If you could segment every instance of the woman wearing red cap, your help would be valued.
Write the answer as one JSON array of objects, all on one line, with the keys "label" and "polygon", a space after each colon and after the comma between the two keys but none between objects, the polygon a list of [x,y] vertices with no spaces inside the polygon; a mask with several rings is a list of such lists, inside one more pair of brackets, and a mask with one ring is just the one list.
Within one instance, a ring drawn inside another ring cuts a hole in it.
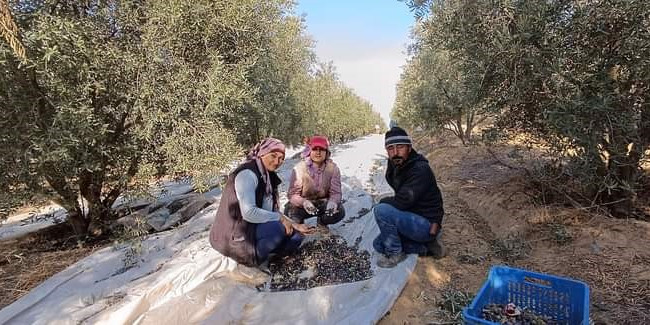
[{"label": "woman wearing red cap", "polygon": [[340,171],[336,164],[330,159],[329,142],[326,136],[312,136],[309,143],[309,156],[295,166],[291,175],[288,193],[287,215],[296,222],[303,223],[306,218],[317,217],[317,224],[323,230],[327,230],[327,225],[336,223],[343,219],[345,213],[342,203],[341,180]]}]

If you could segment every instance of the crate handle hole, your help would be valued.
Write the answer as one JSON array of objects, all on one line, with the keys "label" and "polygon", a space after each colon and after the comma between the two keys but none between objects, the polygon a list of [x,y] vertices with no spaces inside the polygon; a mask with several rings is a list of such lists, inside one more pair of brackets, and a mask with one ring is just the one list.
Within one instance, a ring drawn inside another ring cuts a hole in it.
[{"label": "crate handle hole", "polygon": [[551,282],[547,280],[540,279],[527,276],[525,276],[524,279],[524,281],[530,283],[548,287],[551,287]]}]

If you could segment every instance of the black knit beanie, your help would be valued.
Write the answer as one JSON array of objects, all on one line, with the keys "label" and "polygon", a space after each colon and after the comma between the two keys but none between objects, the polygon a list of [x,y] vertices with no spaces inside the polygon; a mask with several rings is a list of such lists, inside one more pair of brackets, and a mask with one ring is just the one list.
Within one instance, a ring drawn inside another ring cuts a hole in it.
[{"label": "black knit beanie", "polygon": [[411,139],[408,135],[405,130],[399,127],[395,126],[385,133],[385,148],[391,145],[404,144],[412,145]]}]

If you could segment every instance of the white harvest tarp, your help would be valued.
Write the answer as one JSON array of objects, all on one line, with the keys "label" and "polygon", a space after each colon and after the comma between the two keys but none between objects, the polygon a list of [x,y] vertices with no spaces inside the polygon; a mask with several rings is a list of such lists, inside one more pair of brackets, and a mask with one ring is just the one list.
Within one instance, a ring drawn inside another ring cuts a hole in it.
[{"label": "white harvest tarp", "polygon": [[[109,247],[96,252],[49,279],[20,299],[0,311],[0,324],[241,324],[371,324],[380,319],[390,308],[399,295],[416,263],[415,255],[392,269],[377,268],[371,242],[379,232],[371,212],[349,224],[342,222],[331,227],[333,233],[342,236],[351,245],[358,236],[363,236],[359,248],[371,252],[374,275],[370,280],[298,291],[272,292],[259,292],[253,285],[237,276],[237,264],[212,249],[208,241],[208,232],[218,205],[219,193],[208,193],[217,198],[217,202],[205,209],[185,224],[175,229],[149,236],[142,244],[143,250],[139,256],[128,257],[129,247]],[[356,217],[361,209],[371,209],[373,202],[370,191],[381,194],[390,191],[383,178],[385,159],[382,136],[374,135],[335,148],[333,158],[341,170],[347,218]],[[280,171],[283,180],[288,181],[290,168],[297,162],[289,159]],[[381,162],[379,170],[371,176],[372,167]]]}]

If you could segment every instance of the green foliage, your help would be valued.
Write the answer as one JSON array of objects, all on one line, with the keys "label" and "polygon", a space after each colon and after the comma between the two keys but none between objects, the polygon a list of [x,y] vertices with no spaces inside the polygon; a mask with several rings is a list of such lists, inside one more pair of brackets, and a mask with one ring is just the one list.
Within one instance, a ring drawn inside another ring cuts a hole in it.
[{"label": "green foliage", "polygon": [[[564,195],[575,194],[578,202],[592,205],[596,202],[620,202],[612,206],[612,210],[624,214],[629,212],[639,187],[640,165],[650,147],[650,113],[647,88],[650,83],[650,4],[646,1],[621,0],[585,1],[558,0],[552,1],[499,1],[437,0],[428,5],[429,14],[415,34],[414,54],[400,84],[394,115],[409,122],[427,119],[427,123],[438,125],[448,119],[440,89],[452,87],[434,80],[454,80],[458,108],[470,109],[483,116],[495,116],[496,130],[525,132],[545,141],[555,162],[555,178],[575,180],[552,185]],[[431,60],[429,64],[423,59],[433,54],[448,53],[447,61]],[[413,82],[428,75],[424,82]]]},{"label": "green foliage", "polygon": [[[433,2],[430,15],[425,19],[418,22],[413,32],[414,43],[411,47],[412,56],[407,65],[398,86],[396,103],[393,109],[393,115],[399,123],[411,126],[419,126],[429,130],[449,130],[464,143],[471,140],[473,129],[480,123],[489,117],[494,110],[498,98],[493,97],[495,85],[490,82],[495,78],[496,71],[494,67],[495,63],[499,59],[498,55],[485,49],[481,42],[476,39],[485,30],[483,25],[490,22],[480,21],[476,14],[478,5],[473,2],[440,2]],[[471,51],[464,51],[462,47],[471,42],[474,47]],[[428,2],[422,2],[418,7],[425,6]]]},{"label": "green foliage", "polygon": [[146,186],[153,178],[165,175],[190,176],[199,184],[212,180],[249,146],[266,136],[275,136],[297,144],[303,136],[318,132],[343,139],[368,133],[380,119],[368,104],[342,85],[332,72],[325,77],[312,71],[318,66],[302,20],[293,14],[294,2],[289,0],[263,0],[189,1],[166,0],[153,2],[19,1],[11,4],[29,60],[22,64],[7,43],[0,43],[0,110],[3,114],[0,127],[0,190],[6,193],[2,206],[15,203],[41,192],[66,208],[76,232],[83,235],[110,216],[112,203],[124,192]]},{"label": "green foliage", "polygon": [[416,18],[421,19],[427,16],[429,8],[433,2],[435,0],[398,0],[404,2],[405,2],[414,14]]},{"label": "green foliage", "polygon": [[451,132],[464,142],[471,139],[472,132],[476,124],[481,122],[488,116],[480,100],[467,100],[475,97],[474,90],[462,74],[458,62],[453,59],[448,51],[423,48],[418,55],[410,60],[397,87],[398,94],[392,116],[400,123],[412,128],[419,127],[429,130],[443,129]]},{"label": "green foliage", "polygon": [[122,259],[123,266],[115,274],[121,274],[138,265],[142,255],[144,247],[142,242],[144,237],[149,233],[150,226],[149,226],[144,218],[136,215],[133,223],[122,226],[120,226],[114,241],[114,249],[117,250],[124,249],[124,255]]},{"label": "green foliage", "polygon": [[570,230],[564,225],[560,223],[549,223],[548,226],[548,231],[550,232],[550,236],[553,241],[560,245],[565,245],[573,241],[573,236]]},{"label": "green foliage", "polygon": [[375,125],[384,126],[380,115],[372,110],[372,106],[339,81],[332,64],[325,64],[319,66],[310,82],[303,85],[301,98],[304,106],[309,108],[311,112],[305,115],[310,119],[305,119],[305,130],[299,133],[303,135],[319,134],[326,135],[334,142],[343,142],[375,131]]},{"label": "green foliage", "polygon": [[453,322],[448,323],[451,324],[462,324],[462,310],[471,304],[472,300],[474,299],[474,295],[466,291],[456,288],[452,285],[448,285],[441,290],[441,296],[438,301],[438,305]]},{"label": "green foliage", "polygon": [[503,238],[499,238],[495,239],[492,243],[492,249],[495,256],[502,259],[506,261],[513,261],[525,258],[528,256],[532,248],[532,247],[527,241],[521,234],[510,234]]}]

